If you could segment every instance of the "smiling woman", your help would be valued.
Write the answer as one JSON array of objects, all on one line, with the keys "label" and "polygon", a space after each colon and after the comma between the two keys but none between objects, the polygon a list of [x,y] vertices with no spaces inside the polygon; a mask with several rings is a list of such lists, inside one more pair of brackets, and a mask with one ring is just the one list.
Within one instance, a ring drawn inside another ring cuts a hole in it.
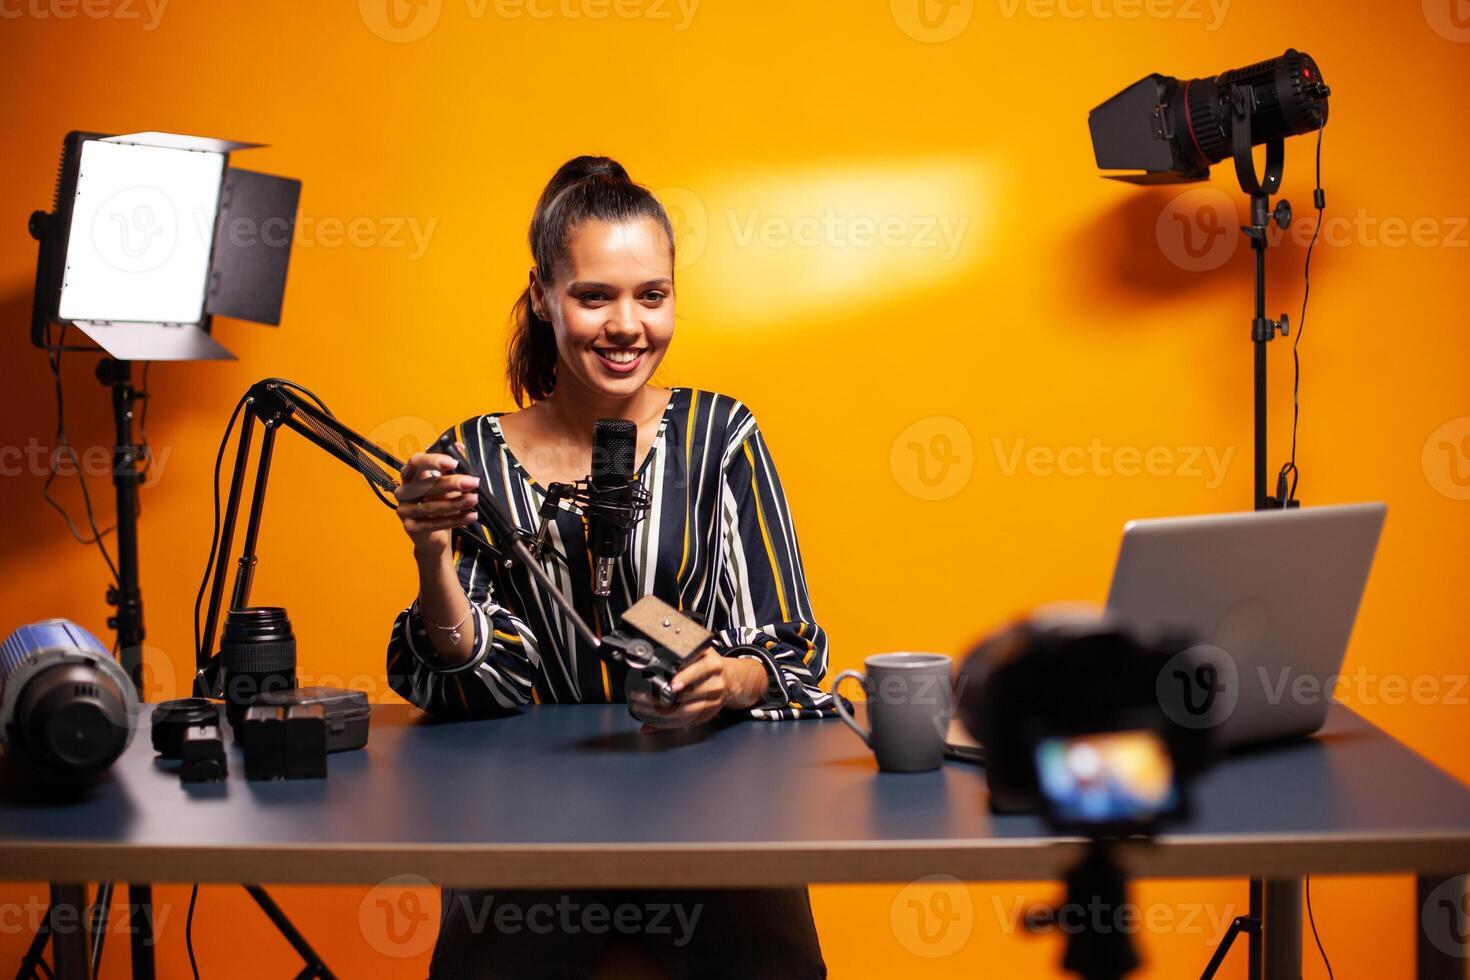
[{"label": "smiling woman", "polygon": [[[674,239],[660,201],[606,157],[578,157],[560,168],[537,202],[528,239],[535,264],[513,312],[507,371],[519,412],[482,414],[450,430],[473,473],[459,473],[452,457],[420,452],[404,467],[397,511],[415,548],[420,594],[394,623],[388,651],[389,682],[404,698],[437,715],[483,717],[534,703],[626,702],[649,736],[723,717],[761,720],[829,717],[833,702],[819,687],[827,666],[827,641],[811,610],[795,528],[768,448],[749,408],[728,395],[651,383],[674,334]],[[674,677],[675,706],[660,705],[624,666],[609,667],[560,615],[542,585],[523,568],[482,561],[475,549],[453,553],[451,532],[472,522],[482,481],[521,528],[537,527],[548,485],[584,479],[590,471],[595,420],[609,417],[633,420],[638,430],[635,474],[652,495],[653,507],[615,567],[610,596],[595,595],[585,514],[564,500],[548,520],[546,571],[587,620],[603,632],[642,596],[655,595],[712,630],[715,645]],[[753,892],[669,892],[673,902],[704,911],[687,942],[671,942],[651,931],[636,938],[664,975],[711,977],[820,977],[826,974],[805,889],[768,889]],[[608,935],[584,930],[497,931],[468,913],[476,893],[447,891],[432,976],[587,976],[603,956]],[[497,894],[499,903],[594,902],[612,907],[638,894]]]}]

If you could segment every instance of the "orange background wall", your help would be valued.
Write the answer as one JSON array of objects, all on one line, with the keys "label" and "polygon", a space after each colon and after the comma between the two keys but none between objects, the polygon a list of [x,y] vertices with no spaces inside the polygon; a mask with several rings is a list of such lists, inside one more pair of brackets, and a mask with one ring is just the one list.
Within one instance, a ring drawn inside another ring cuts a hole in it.
[{"label": "orange background wall", "polygon": [[[1470,527],[1470,332],[1466,332],[1470,135],[1451,107],[1470,82],[1470,37],[1454,1],[1074,0],[853,0],[841,4],[650,0],[434,0],[215,0],[0,0],[0,129],[7,142],[0,193],[0,445],[11,451],[0,490],[2,628],[62,614],[104,633],[103,566],[43,504],[36,467],[16,462],[16,448],[53,445],[53,409],[44,357],[26,344],[35,252],[24,219],[49,203],[60,140],[68,129],[175,131],[270,142],[235,164],[303,179],[301,214],[281,329],[220,321],[215,330],[238,362],[155,366],[148,432],[157,463],[142,509],[142,567],[155,698],[183,693],[191,665],[191,606],[209,541],[209,470],[226,415],[249,382],[278,374],[313,387],[346,421],[407,453],[451,421],[510,404],[501,369],[506,310],[526,278],[525,227],[536,195],[557,164],[580,152],[611,153],[670,203],[681,239],[678,336],[660,379],[735,393],[752,405],[774,449],[797,519],[817,611],[832,637],[833,670],[893,648],[960,652],[977,634],[1041,600],[1103,598],[1122,523],[1130,517],[1241,510],[1250,503],[1250,253],[1230,227],[1244,204],[1227,166],[1195,189],[1140,191],[1097,178],[1089,146],[1086,111],[1145,72],[1207,75],[1298,47],[1316,56],[1335,92],[1323,155],[1331,223],[1317,253],[1304,363],[1300,493],[1310,503],[1386,499],[1391,515],[1347,661],[1349,703],[1461,779],[1469,778],[1463,615]],[[280,441],[255,596],[291,609],[307,669],[391,699],[380,678],[387,625],[415,589],[407,545],[394,519],[336,464],[290,437]],[[1047,976],[1059,945],[1006,933],[1013,903],[1058,897],[1053,884],[974,885],[969,938],[944,957],[889,920],[905,894],[895,885],[812,889],[833,976]],[[1409,879],[1319,880],[1314,897],[1324,940],[1348,976],[1405,976],[1411,959]],[[358,927],[367,889],[279,889],[277,896],[341,975],[421,976],[428,955],[386,956]],[[203,890],[196,936],[205,974],[283,973],[290,951],[235,888]],[[1172,914],[1226,919],[1245,910],[1244,883],[1146,884],[1138,899]],[[109,445],[107,396],[90,378],[93,357],[67,356],[68,425],[78,447]],[[1198,974],[1216,934],[1180,925],[1144,937],[1152,977]],[[1299,312],[1303,249],[1295,231],[1272,257],[1270,313]],[[1272,344],[1272,475],[1288,450],[1290,354]],[[162,886],[162,976],[183,976],[183,887]],[[1302,217],[1310,212],[1311,141],[1289,144],[1286,190]],[[1044,455],[1096,442],[1103,461],[1063,474]],[[1381,679],[1428,677],[1441,693],[1404,702]],[[29,935],[0,922],[0,962],[13,962]],[[10,911],[45,893],[39,885],[2,887]],[[125,942],[113,939],[106,972],[122,970]],[[1154,449],[1154,473],[1121,473]],[[110,515],[110,486],[97,475],[90,485]],[[902,543],[905,552],[860,550],[874,540]]]}]

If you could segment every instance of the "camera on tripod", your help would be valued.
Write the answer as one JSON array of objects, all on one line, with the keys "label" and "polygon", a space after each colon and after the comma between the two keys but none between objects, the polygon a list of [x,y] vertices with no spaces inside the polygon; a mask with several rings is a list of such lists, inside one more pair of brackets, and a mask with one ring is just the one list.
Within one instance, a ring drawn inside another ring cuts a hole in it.
[{"label": "camera on tripod", "polygon": [[983,639],[960,666],[958,710],[960,718],[986,750],[990,806],[997,813],[1040,812],[1057,830],[1094,837],[1148,836],[1162,821],[1187,815],[1189,781],[1209,764],[1214,754],[1213,725],[1184,711],[1178,700],[1192,696],[1169,683],[1171,676],[1209,677],[1190,637],[1178,632],[1143,633],[1098,616],[1051,613],[1025,619]]},{"label": "camera on tripod", "polygon": [[[1052,614],[1025,619],[983,639],[960,665],[958,685],[958,715],[985,750],[990,809],[997,813],[1040,813],[1056,832],[1088,838],[1085,857],[1066,873],[1067,907],[1119,910],[1127,904],[1127,876],[1112,855],[1116,840],[1150,837],[1162,823],[1188,815],[1190,781],[1210,764],[1214,753],[1212,701],[1173,683],[1176,677],[1207,683],[1212,677],[1206,651],[1192,646],[1191,637],[1175,632],[1148,633],[1127,628],[1102,616]],[[1130,936],[1123,930],[1090,928],[1069,936],[1062,967],[1089,980],[1118,980],[1140,965]],[[1204,703],[1204,713],[1188,710]]]}]

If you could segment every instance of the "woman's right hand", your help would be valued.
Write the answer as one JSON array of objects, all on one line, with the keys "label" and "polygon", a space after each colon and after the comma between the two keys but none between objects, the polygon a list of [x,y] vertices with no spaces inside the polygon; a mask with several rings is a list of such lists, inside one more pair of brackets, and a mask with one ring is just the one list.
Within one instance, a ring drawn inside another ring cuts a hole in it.
[{"label": "woman's right hand", "polygon": [[479,479],[472,475],[455,474],[456,460],[448,455],[421,452],[413,455],[400,472],[401,484],[393,491],[397,502],[396,511],[408,535],[413,542],[416,555],[421,557],[448,554],[451,548],[453,529],[474,523],[478,518],[477,512]]}]

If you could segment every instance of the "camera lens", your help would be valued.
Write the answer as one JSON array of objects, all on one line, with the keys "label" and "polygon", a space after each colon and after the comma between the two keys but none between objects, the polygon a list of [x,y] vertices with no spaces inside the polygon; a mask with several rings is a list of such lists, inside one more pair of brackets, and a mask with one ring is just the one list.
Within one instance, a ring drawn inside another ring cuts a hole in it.
[{"label": "camera lens", "polygon": [[227,718],[238,739],[244,712],[261,692],[288,689],[296,688],[296,642],[286,610],[280,607],[248,607],[229,611],[224,628],[220,653]]}]

